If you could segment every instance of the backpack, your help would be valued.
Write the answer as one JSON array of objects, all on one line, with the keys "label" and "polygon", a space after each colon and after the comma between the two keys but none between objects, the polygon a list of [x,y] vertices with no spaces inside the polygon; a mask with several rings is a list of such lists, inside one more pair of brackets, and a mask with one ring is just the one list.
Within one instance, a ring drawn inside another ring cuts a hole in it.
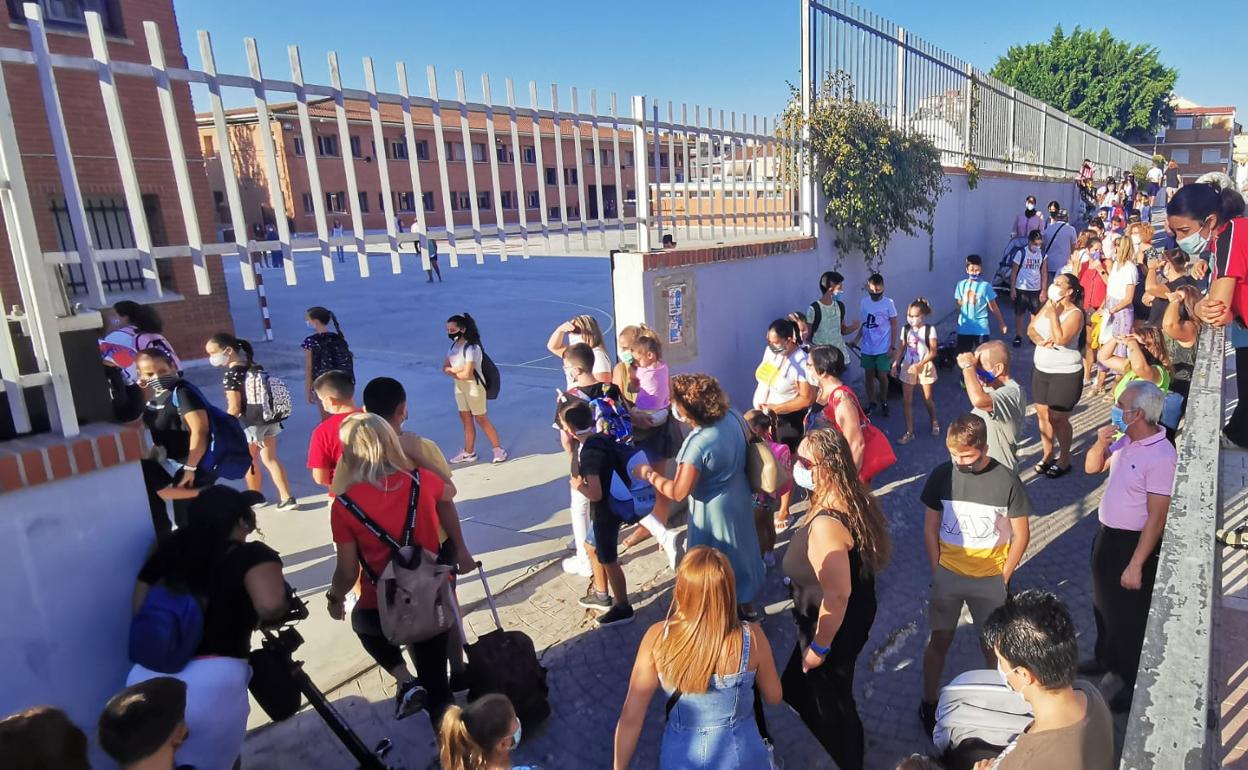
[{"label": "backpack", "polygon": [[141,332],[136,332],[134,339],[136,352],[141,352],[146,349],[153,348],[163,351],[170,359],[177,371],[181,372],[182,366],[171,345],[165,337],[159,333]]},{"label": "backpack", "polygon": [[151,587],[138,611],[131,620],[129,632],[129,657],[132,662],[161,674],[174,674],[183,670],[193,657],[203,637],[204,607],[200,600],[187,591],[162,583]]},{"label": "backpack", "polygon": [[813,341],[822,321],[822,314],[821,303],[814,301],[809,305],[813,312],[813,320],[809,325],[809,338]]},{"label": "backpack", "polygon": [[328,338],[320,348],[321,352],[318,358],[314,363],[314,370],[317,374],[335,370],[342,371],[348,374],[354,383],[354,372],[353,355],[345,339],[339,334],[330,334]]},{"label": "backpack", "polygon": [[614,458],[614,471],[606,499],[610,511],[625,523],[634,523],[652,513],[656,502],[656,491],[651,483],[634,474],[637,467],[651,462],[643,450],[612,443],[611,448]]},{"label": "backpack", "polygon": [[451,582],[452,566],[437,563],[437,555],[412,543],[420,488],[417,474],[411,473],[411,488],[401,542],[397,542],[362,511],[347,494],[339,495],[337,500],[377,538],[391,549],[392,558],[379,577],[363,558],[359,565],[376,588],[382,632],[393,645],[407,645],[428,640],[454,627],[458,621],[458,611]]},{"label": "backpack", "polygon": [[244,383],[244,392],[246,408],[255,412],[253,418],[266,424],[280,422],[290,417],[292,410],[292,401],[290,392],[283,380],[270,374],[260,367],[253,367],[246,372]]},{"label": "backpack", "polygon": [[633,440],[631,419],[626,404],[604,395],[597,398],[589,399],[599,431],[608,435],[621,445],[631,445]]},{"label": "backpack", "polygon": [[170,390],[170,404],[178,408],[178,393],[180,388],[189,388],[205,404],[209,419],[210,434],[208,449],[197,467],[218,478],[233,479],[242,479],[253,464],[247,440],[241,424],[237,418],[228,414],[208,401],[196,386],[182,379]]},{"label": "backpack", "polygon": [[501,377],[496,365],[482,347],[482,358],[481,365],[474,372],[476,378],[485,390],[487,400],[497,400],[501,387]]}]

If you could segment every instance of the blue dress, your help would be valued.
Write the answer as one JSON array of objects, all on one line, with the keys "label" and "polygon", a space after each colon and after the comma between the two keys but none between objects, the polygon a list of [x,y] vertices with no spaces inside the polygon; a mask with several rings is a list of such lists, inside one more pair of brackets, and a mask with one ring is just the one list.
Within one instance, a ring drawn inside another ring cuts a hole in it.
[{"label": "blue dress", "polygon": [[[754,717],[753,696],[756,673],[748,670],[751,635],[747,625],[743,624],[743,641],[740,668],[736,674],[712,676],[708,692],[696,694],[683,694],[670,711],[662,739],[660,754],[660,770],[758,770],[770,767],[767,749],[761,737]],[[670,697],[672,691],[665,688]]]},{"label": "blue dress", "polygon": [[699,474],[689,498],[689,520],[687,543],[689,548],[704,545],[716,548],[727,556],[735,573],[737,601],[742,604],[753,602],[764,582],[764,567],[753,516],[752,495],[745,469],[747,448],[742,420],[734,411],[716,423],[695,429],[685,440],[676,462],[691,465]]}]

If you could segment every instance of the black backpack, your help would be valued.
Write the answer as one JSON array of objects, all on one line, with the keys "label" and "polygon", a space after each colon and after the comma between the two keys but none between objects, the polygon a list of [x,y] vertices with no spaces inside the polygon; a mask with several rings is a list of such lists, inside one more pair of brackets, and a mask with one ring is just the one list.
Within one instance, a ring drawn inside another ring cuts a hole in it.
[{"label": "black backpack", "polygon": [[497,400],[501,387],[501,376],[496,365],[482,347],[482,363],[474,372],[476,378],[485,390],[487,400]]},{"label": "black backpack", "polygon": [[815,336],[822,322],[822,314],[821,303],[814,301],[809,305],[813,311],[813,320],[809,325],[809,333],[812,344]]},{"label": "black backpack", "polygon": [[353,355],[345,339],[340,334],[330,333],[322,346],[318,361],[314,362],[314,369],[322,373],[334,370],[342,371],[348,374],[354,383],[354,372]]}]

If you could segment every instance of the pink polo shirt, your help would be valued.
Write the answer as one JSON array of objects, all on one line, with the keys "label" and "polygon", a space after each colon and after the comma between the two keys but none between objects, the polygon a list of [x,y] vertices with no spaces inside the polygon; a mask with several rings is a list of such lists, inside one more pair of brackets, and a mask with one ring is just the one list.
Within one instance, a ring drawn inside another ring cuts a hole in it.
[{"label": "pink polo shirt", "polygon": [[1104,526],[1120,529],[1136,531],[1142,530],[1148,518],[1147,494],[1171,496],[1176,471],[1177,457],[1176,449],[1165,437],[1165,430],[1160,427],[1155,435],[1133,442],[1125,435],[1110,445],[1111,456],[1108,483],[1100,506],[1099,519]]}]

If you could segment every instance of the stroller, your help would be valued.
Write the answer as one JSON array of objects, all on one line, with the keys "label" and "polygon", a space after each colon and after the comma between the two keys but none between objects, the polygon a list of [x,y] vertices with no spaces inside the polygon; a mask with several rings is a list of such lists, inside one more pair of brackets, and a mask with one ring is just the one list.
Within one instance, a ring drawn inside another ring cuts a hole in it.
[{"label": "stroller", "polygon": [[1027,238],[1015,236],[1008,241],[1003,252],[1002,259],[992,279],[993,288],[998,292],[1008,294],[1012,288],[1011,283],[1014,257],[1025,249],[1027,245]]},{"label": "stroller", "polygon": [[1021,696],[1010,689],[996,670],[970,670],[954,678],[941,692],[937,709],[937,724],[932,737],[937,751],[951,770],[970,770],[977,761],[997,756],[1014,737],[1025,730],[1032,720],[1031,708]]}]

